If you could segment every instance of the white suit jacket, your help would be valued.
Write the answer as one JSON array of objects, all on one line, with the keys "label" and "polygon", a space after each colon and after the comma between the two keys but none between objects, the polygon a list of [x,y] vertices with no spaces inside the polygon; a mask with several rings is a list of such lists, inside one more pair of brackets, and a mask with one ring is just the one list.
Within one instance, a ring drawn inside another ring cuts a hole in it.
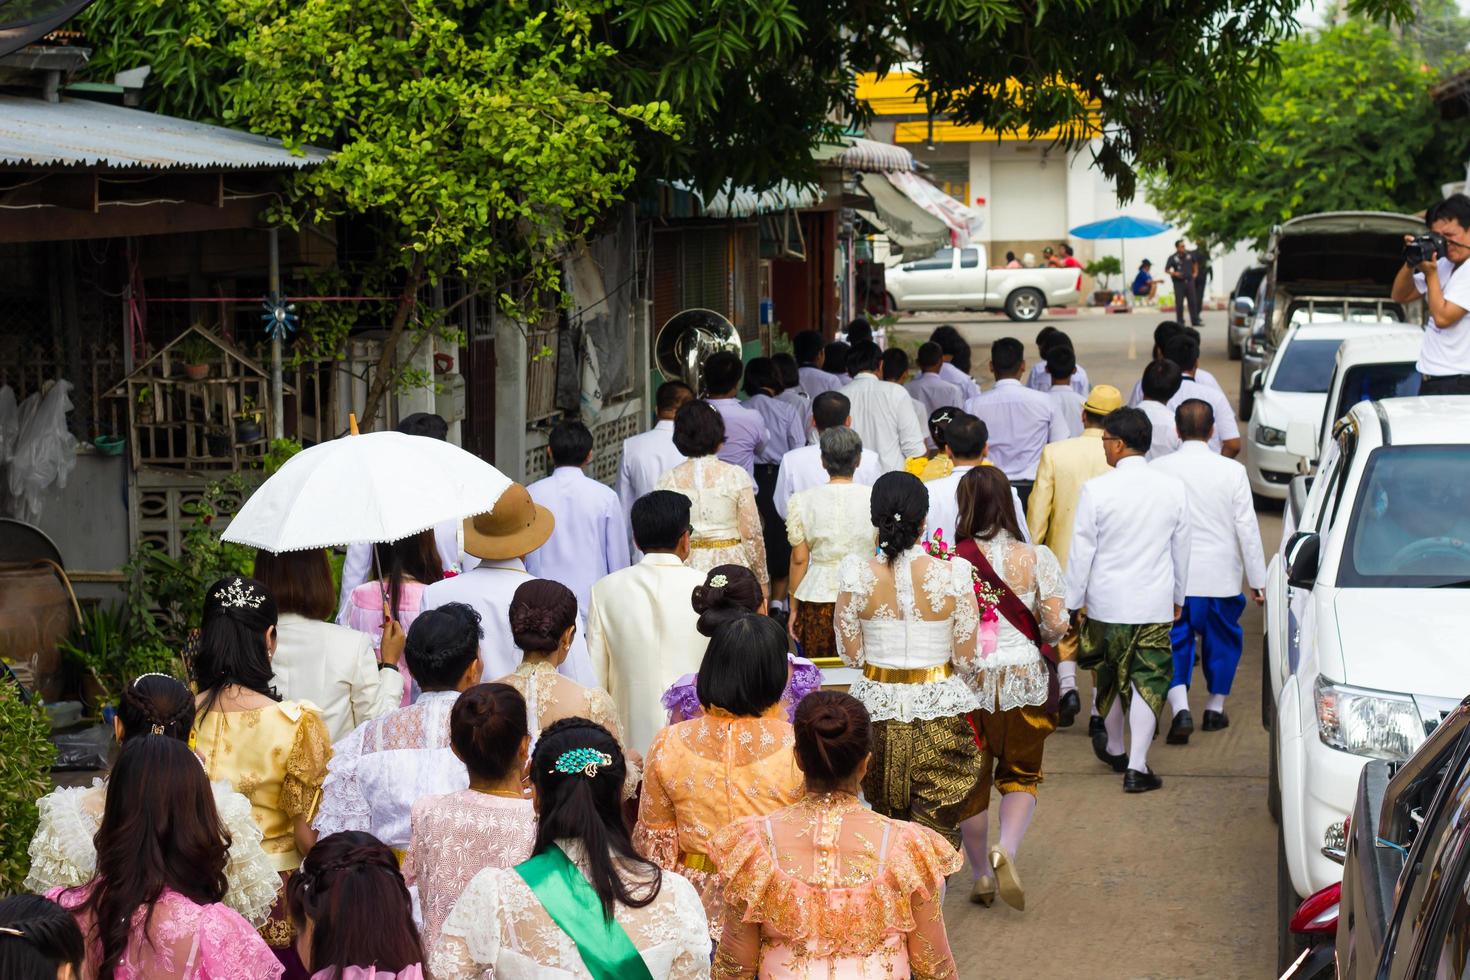
[{"label": "white suit jacket", "polygon": [[697,617],[690,602],[693,589],[705,581],[704,574],[689,567],[670,553],[647,554],[639,563],[608,575],[593,585],[586,646],[598,684],[610,693],[617,707],[627,746],[644,753],[655,734],[665,725],[666,713],[659,698],[683,674],[698,671],[708,640],[696,630]]}]

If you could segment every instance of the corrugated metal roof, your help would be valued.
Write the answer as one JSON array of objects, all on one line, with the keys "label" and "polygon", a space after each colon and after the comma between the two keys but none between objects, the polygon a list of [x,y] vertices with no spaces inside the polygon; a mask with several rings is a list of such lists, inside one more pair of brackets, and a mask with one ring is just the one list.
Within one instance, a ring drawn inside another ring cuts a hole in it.
[{"label": "corrugated metal roof", "polygon": [[279,140],[246,132],[88,100],[64,98],[55,103],[16,95],[0,95],[0,164],[84,168],[96,167],[157,170],[178,169],[293,169],[316,165],[328,159],[329,152],[309,146],[299,154],[290,153]]}]

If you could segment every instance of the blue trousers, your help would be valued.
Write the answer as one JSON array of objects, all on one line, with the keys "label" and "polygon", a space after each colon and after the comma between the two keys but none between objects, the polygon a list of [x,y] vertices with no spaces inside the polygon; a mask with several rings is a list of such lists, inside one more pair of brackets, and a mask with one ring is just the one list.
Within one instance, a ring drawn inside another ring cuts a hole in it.
[{"label": "blue trousers", "polygon": [[1186,597],[1180,620],[1172,626],[1171,635],[1173,654],[1173,685],[1190,686],[1194,661],[1196,634],[1202,639],[1201,662],[1209,694],[1229,695],[1243,649],[1243,631],[1238,622],[1247,602],[1244,594],[1231,597]]}]

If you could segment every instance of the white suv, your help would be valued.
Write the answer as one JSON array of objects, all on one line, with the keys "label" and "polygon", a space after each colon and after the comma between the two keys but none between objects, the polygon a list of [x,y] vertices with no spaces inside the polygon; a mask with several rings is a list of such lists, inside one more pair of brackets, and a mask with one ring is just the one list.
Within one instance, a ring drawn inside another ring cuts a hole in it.
[{"label": "white suv", "polygon": [[1316,476],[1294,479],[1289,493],[1283,545],[1268,569],[1265,617],[1266,722],[1271,731],[1270,804],[1280,821],[1278,908],[1289,916],[1296,901],[1340,879],[1343,823],[1351,812],[1361,768],[1368,758],[1403,759],[1411,755],[1438,721],[1470,691],[1470,658],[1463,647],[1470,586],[1470,396],[1360,401],[1337,424]]}]

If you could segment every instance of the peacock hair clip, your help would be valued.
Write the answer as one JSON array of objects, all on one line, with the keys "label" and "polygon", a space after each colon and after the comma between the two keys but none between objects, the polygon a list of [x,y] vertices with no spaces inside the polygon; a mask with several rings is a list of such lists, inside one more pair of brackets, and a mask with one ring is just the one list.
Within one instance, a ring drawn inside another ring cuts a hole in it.
[{"label": "peacock hair clip", "polygon": [[608,754],[592,748],[584,747],[565,751],[556,761],[551,772],[570,775],[579,773],[590,778],[595,778],[600,767],[612,765],[613,759]]}]

